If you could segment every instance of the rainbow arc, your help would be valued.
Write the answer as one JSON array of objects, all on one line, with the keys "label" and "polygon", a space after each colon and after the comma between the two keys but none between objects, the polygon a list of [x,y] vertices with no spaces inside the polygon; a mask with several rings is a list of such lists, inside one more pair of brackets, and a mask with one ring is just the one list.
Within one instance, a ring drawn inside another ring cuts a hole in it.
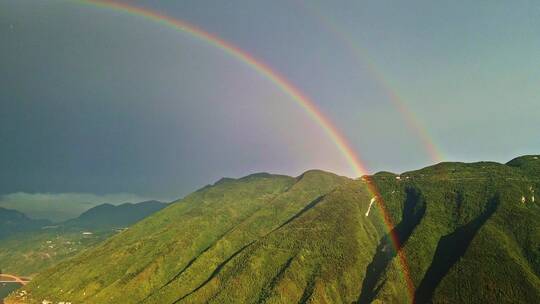
[{"label": "rainbow arc", "polygon": [[[243,50],[237,46],[188,22],[148,9],[121,2],[102,0],[75,0],[80,3],[100,8],[119,11],[168,27],[187,34],[225,52],[248,66],[267,79],[288,96],[299,106],[303,109],[308,116],[316,122],[331,140],[353,170],[357,177],[366,175],[368,171],[348,141],[335,125],[316,105],[311,99],[282,75],[261,60]],[[414,287],[409,272],[407,260],[403,252],[398,249],[400,245],[398,237],[391,232],[395,225],[389,213],[385,207],[384,202],[374,183],[368,178],[364,180],[369,190],[376,199],[377,205],[383,216],[384,221],[389,233],[400,264],[403,276],[407,284],[408,292],[411,302],[414,302]]]}]

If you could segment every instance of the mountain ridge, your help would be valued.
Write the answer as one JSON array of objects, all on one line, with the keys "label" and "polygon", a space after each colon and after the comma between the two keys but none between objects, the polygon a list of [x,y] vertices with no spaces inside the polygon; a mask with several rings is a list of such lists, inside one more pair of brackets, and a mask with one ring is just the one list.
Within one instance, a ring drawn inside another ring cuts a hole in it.
[{"label": "mountain ridge", "polygon": [[94,229],[123,228],[130,225],[135,222],[141,220],[145,217],[166,207],[169,204],[154,200],[137,203],[127,203],[116,205],[105,203],[92,208],[84,212],[78,217],[61,223],[62,226],[71,227]]},{"label": "mountain ridge", "polygon": [[[519,302],[534,302],[540,299],[540,203],[532,197],[540,187],[540,172],[536,171],[537,156],[532,155],[511,160],[508,165],[491,162],[461,163],[443,163],[399,174],[381,172],[367,177],[380,193],[375,205],[384,204],[385,215],[378,206],[367,212],[376,197],[364,179],[351,179],[320,171],[314,171],[296,178],[279,175],[257,175],[214,184],[200,189],[91,249],[44,272],[24,288],[31,295],[27,298],[12,296],[7,303],[33,303],[44,299],[93,303],[203,303],[257,302],[266,303],[313,302],[357,303],[380,302],[407,303],[414,299],[416,303]],[[397,256],[397,251],[406,258],[406,266]],[[390,228],[384,217],[390,217],[394,225]],[[398,244],[389,241],[395,235]],[[409,280],[415,290],[408,290]]]}]

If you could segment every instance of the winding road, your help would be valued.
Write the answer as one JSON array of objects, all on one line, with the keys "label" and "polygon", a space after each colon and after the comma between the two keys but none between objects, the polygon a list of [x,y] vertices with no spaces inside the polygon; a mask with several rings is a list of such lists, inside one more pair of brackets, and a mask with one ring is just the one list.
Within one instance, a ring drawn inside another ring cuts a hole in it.
[{"label": "winding road", "polygon": [[29,281],[28,279],[19,277],[14,275],[2,273],[1,275],[0,273],[0,283],[10,283],[15,282],[19,283],[23,285],[26,285]]}]

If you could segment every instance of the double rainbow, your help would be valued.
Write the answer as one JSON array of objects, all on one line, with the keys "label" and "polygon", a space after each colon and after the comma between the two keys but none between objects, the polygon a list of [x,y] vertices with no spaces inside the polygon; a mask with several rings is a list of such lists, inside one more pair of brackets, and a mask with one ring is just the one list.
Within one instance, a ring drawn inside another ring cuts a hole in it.
[{"label": "double rainbow", "polygon": [[[147,9],[119,2],[104,0],[76,0],[80,3],[111,10],[121,11],[174,29],[188,34],[221,50],[249,66],[270,81],[278,88],[286,94],[310,116],[324,131],[347,161],[357,176],[365,175],[367,171],[364,165],[358,157],[345,137],[331,121],[321,112],[313,101],[284,77],[260,60],[236,46],[190,23]],[[412,303],[414,299],[414,286],[411,279],[406,258],[402,251],[398,250],[400,242],[397,235],[391,233],[394,226],[393,220],[384,205],[382,197],[373,183],[366,179],[366,183],[370,192],[376,197],[377,204],[382,214],[397,254],[404,278],[407,284],[408,293]]]}]

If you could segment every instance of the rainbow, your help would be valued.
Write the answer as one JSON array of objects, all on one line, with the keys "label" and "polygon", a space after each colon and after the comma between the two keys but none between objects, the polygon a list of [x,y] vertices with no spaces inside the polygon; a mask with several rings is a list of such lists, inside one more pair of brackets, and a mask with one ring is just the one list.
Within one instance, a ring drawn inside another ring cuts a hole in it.
[{"label": "rainbow", "polygon": [[[368,171],[344,136],[338,129],[319,109],[311,99],[292,84],[283,76],[263,62],[236,46],[190,23],[147,9],[120,2],[104,0],[74,0],[80,3],[106,9],[121,11],[174,29],[188,34],[221,50],[247,65],[266,78],[287,95],[311,117],[324,131],[347,161],[358,177],[365,175]],[[397,235],[389,233],[397,253],[404,277],[407,283],[408,293],[412,303],[414,298],[414,288],[410,277],[408,264],[404,253],[398,250],[400,244]],[[392,218],[385,207],[382,198],[375,185],[370,179],[364,179],[369,190],[376,198],[378,206],[381,210],[386,227],[390,233],[394,226]]]},{"label": "rainbow", "polygon": [[366,50],[356,43],[353,38],[337,25],[335,21],[322,13],[313,5],[309,5],[304,1],[298,1],[305,11],[319,20],[331,34],[338,38],[346,47],[357,61],[358,64],[368,68],[369,73],[381,87],[388,97],[393,106],[396,108],[406,125],[416,136],[426,151],[431,160],[436,163],[444,161],[444,156],[434,143],[427,130],[421,123],[417,116],[408,108],[404,100],[392,87],[390,83],[376,67],[373,59]]}]

